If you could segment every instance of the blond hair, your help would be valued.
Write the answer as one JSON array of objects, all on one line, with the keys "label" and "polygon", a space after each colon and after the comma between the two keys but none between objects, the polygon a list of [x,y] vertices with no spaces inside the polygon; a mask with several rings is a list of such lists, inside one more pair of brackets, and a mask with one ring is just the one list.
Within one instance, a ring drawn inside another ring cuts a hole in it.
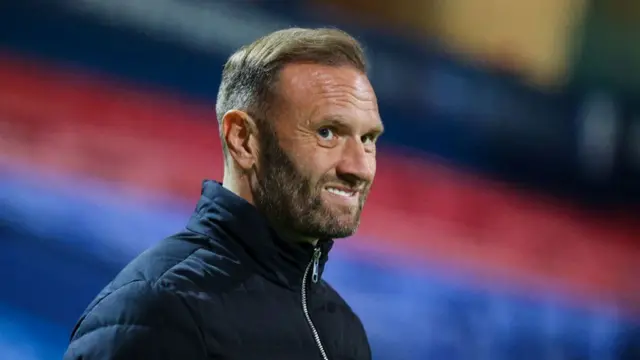
[{"label": "blond hair", "polygon": [[[259,117],[265,117],[272,102],[281,69],[286,65],[292,63],[313,63],[332,66],[351,66],[364,73],[366,72],[366,61],[363,49],[359,42],[346,32],[337,29],[329,28],[308,29],[302,28],[290,28],[271,33],[240,49],[230,56],[224,67],[222,78],[217,98],[216,111],[218,120],[221,126],[223,116],[230,110],[242,110]],[[226,145],[223,140],[223,145],[226,154]]]}]

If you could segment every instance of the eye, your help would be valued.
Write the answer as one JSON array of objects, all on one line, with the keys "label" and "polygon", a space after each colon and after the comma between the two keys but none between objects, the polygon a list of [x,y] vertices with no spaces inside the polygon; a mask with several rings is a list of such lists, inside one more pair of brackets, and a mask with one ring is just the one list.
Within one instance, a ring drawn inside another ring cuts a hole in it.
[{"label": "eye", "polygon": [[366,135],[361,137],[361,140],[364,145],[371,145],[375,143],[376,139],[376,137],[372,135]]},{"label": "eye", "polygon": [[333,140],[333,139],[335,136],[334,132],[332,129],[328,128],[322,128],[317,131],[317,132],[320,137],[324,140]]}]

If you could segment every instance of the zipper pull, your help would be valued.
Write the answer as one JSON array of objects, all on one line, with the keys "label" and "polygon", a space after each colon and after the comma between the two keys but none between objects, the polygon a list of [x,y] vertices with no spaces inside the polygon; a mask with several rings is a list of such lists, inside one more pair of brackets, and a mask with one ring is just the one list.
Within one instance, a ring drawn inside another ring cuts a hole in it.
[{"label": "zipper pull", "polygon": [[321,256],[322,253],[320,248],[316,248],[314,251],[313,257],[312,272],[312,282],[316,284],[319,279],[319,260]]}]

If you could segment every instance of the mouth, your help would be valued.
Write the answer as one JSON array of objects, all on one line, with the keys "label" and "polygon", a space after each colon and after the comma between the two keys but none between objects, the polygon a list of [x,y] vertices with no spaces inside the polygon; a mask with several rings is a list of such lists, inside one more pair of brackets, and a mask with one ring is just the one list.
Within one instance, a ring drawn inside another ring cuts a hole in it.
[{"label": "mouth", "polygon": [[344,199],[348,199],[349,200],[357,198],[359,191],[351,188],[338,186],[328,186],[324,188],[324,190],[333,195],[335,195],[340,197]]}]

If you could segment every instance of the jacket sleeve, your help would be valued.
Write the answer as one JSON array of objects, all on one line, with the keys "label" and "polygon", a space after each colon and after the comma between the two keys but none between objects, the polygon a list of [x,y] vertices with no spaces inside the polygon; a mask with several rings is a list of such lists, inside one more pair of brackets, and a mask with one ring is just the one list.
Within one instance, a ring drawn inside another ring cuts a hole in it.
[{"label": "jacket sleeve", "polygon": [[206,349],[199,328],[184,302],[175,294],[142,281],[137,281],[123,286],[100,300],[81,318],[72,335],[70,344],[64,356],[64,360],[113,360],[146,359],[174,360],[183,359],[206,359]]}]

